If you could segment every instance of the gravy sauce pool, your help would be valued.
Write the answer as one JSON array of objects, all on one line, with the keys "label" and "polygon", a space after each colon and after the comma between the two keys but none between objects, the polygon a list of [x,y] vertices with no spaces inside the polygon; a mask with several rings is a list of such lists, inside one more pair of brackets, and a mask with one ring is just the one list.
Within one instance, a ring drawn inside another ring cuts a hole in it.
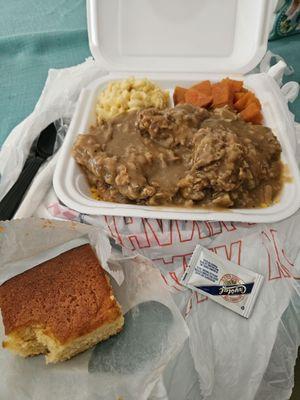
[{"label": "gravy sauce pool", "polygon": [[280,193],[283,183],[283,165],[280,159],[281,147],[277,139],[269,128],[244,122],[237,115],[226,108],[211,111],[184,104],[172,108],[161,110],[151,108],[139,111],[128,112],[90,128],[88,133],[79,135],[73,147],[73,156],[86,175],[95,197],[104,201],[153,205],[198,206],[209,208],[233,208],[266,207],[274,202]]}]

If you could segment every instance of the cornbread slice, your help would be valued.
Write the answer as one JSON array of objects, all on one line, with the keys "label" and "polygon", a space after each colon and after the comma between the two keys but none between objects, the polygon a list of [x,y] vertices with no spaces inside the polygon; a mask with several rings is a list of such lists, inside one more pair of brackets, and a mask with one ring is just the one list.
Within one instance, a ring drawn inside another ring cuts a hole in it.
[{"label": "cornbread slice", "polygon": [[119,305],[113,294],[109,279],[102,268],[91,247],[87,244],[68,251],[4,282],[0,287],[0,306],[7,340],[3,343],[3,347],[7,348],[24,357],[40,354],[46,354],[46,364],[66,360],[117,333],[121,330],[124,323],[124,319]]}]

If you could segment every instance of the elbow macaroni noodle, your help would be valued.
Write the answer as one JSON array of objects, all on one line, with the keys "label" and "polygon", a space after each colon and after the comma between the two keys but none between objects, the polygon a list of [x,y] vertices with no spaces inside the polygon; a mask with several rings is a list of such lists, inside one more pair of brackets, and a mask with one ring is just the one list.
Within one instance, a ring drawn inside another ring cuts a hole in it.
[{"label": "elbow macaroni noodle", "polygon": [[148,79],[141,79],[129,78],[122,81],[115,81],[110,83],[105,90],[100,93],[96,107],[97,118],[99,122],[102,119],[108,119],[124,112],[136,109],[141,109],[151,107],[162,109],[169,105],[169,93],[161,89]]}]

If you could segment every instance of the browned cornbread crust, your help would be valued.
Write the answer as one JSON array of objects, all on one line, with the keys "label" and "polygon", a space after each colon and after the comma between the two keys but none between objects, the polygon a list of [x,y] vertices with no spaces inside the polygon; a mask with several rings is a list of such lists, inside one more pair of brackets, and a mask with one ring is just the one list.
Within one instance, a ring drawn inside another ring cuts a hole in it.
[{"label": "browned cornbread crust", "polygon": [[54,338],[62,344],[81,336],[89,333],[103,325],[111,323],[118,319],[122,318],[121,310],[113,294],[107,277],[90,245],[84,245],[68,251],[29,270],[8,280],[0,286],[0,306],[6,335],[16,332],[20,329],[31,326],[39,326],[43,328],[44,333]]}]

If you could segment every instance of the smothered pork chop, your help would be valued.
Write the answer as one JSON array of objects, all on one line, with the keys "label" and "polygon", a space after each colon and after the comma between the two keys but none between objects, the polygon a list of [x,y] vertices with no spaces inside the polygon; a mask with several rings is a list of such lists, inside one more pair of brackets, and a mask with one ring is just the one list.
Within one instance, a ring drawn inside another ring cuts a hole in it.
[{"label": "smothered pork chop", "polygon": [[277,139],[269,128],[245,122],[227,108],[221,108],[211,111],[185,104],[162,110],[152,108],[124,113],[108,121],[101,121],[97,126],[91,127],[88,133],[79,135],[73,147],[73,156],[83,169],[96,197],[105,201],[154,205],[200,206],[211,207],[260,207],[270,205],[279,193],[282,185],[282,164],[280,160],[281,147]]}]

